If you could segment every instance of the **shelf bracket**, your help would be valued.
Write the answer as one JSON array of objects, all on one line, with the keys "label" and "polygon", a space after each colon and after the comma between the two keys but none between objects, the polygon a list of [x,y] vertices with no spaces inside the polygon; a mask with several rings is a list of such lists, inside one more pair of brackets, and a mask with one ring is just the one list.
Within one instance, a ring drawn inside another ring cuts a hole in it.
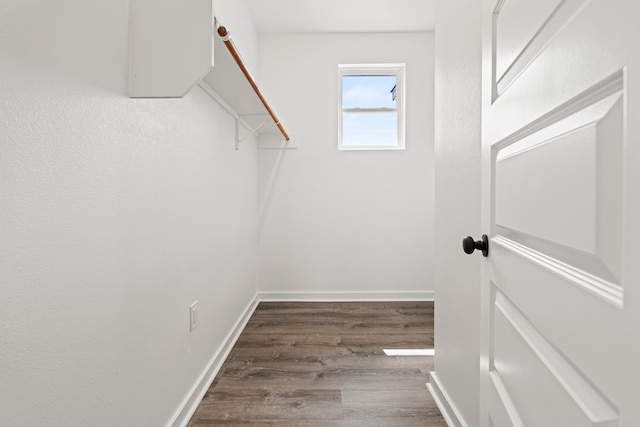
[{"label": "shelf bracket", "polygon": [[[240,149],[240,144],[245,141],[248,137],[252,135],[257,138],[260,136],[257,132],[260,128],[269,122],[269,119],[264,120],[264,121],[254,128],[251,128],[245,119],[243,125],[249,132],[248,134],[241,138],[240,137],[240,120],[245,116],[255,116],[256,114],[238,114],[235,121],[236,135],[236,140],[235,149],[238,150]],[[263,116],[266,116],[266,114],[257,114]]]}]

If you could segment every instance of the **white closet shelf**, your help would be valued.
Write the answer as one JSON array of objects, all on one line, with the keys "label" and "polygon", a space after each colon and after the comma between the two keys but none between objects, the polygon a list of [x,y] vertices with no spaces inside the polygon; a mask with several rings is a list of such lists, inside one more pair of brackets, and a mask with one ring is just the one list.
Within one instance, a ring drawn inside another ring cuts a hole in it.
[{"label": "white closet shelf", "polygon": [[184,97],[213,67],[213,0],[132,0],[130,7],[129,38],[130,60],[130,70],[129,95],[133,98],[151,98]]},{"label": "white closet shelf", "polygon": [[[196,85],[201,82],[212,89],[225,104],[225,108],[232,110],[238,124],[241,120],[254,134],[282,134],[284,141],[289,141],[290,137],[253,79],[225,27],[219,26],[213,12],[213,0],[134,0],[131,5],[130,28],[130,97],[135,98],[152,98],[183,97]],[[239,133],[236,130],[236,146],[240,144]],[[219,31],[214,34],[214,27]]]}]

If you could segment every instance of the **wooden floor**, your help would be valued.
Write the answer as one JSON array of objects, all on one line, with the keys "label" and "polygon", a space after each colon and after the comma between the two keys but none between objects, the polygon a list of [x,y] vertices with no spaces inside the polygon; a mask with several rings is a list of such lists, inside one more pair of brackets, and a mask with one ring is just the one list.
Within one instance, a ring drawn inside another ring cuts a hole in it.
[{"label": "wooden floor", "polygon": [[333,303],[289,303],[260,303],[192,418],[188,426],[219,426],[378,427],[412,427],[422,426],[447,427],[426,386],[429,371],[433,369],[433,357],[391,357],[384,355],[383,348],[433,348],[433,302]]}]

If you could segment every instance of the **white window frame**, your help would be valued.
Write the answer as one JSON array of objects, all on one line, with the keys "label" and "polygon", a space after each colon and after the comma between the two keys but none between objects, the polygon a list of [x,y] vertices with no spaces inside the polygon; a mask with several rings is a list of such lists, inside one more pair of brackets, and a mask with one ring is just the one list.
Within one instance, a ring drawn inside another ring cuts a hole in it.
[{"label": "white window frame", "polygon": [[[342,151],[383,150],[405,150],[405,90],[406,86],[405,69],[406,67],[404,63],[384,64],[338,64],[338,71],[339,80],[338,103],[338,150]],[[349,147],[343,146],[343,112],[359,112],[365,114],[373,114],[381,112],[389,112],[394,110],[397,114],[397,144],[392,146],[371,146]],[[359,76],[396,76],[396,108],[353,108],[345,109],[342,104],[343,98],[343,77],[352,75]]]}]

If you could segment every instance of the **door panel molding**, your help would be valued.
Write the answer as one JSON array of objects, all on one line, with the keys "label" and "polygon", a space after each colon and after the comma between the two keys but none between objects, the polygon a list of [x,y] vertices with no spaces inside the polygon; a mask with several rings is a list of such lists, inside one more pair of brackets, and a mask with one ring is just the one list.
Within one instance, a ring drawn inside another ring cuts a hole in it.
[{"label": "door panel molding", "polygon": [[[625,121],[623,102],[623,92],[619,91],[549,126],[510,144],[497,152],[495,171],[495,212],[497,225],[542,238],[600,257],[619,281],[621,274],[621,237],[623,149]],[[517,205],[511,202],[518,199]]]},{"label": "door panel molding", "polygon": [[490,402],[491,418],[496,420],[496,425],[510,425],[514,427],[525,427],[525,426],[520,417],[498,372],[493,368],[489,373],[493,391]]},{"label": "door panel molding", "polygon": [[496,153],[512,144],[554,124],[569,116],[587,108],[588,107],[609,96],[624,90],[625,74],[625,69],[620,69],[572,98],[566,102],[557,107],[492,145],[492,150]]},{"label": "door panel molding", "polygon": [[533,249],[508,238],[503,236],[496,236],[491,239],[491,244],[498,245],[530,262],[538,265],[543,268],[560,276],[567,281],[584,290],[617,307],[622,308],[624,304],[624,290],[620,285],[604,279],[595,275]]},{"label": "door panel molding", "polygon": [[[533,391],[538,397],[537,404],[544,406],[552,403],[555,408],[553,417],[564,417],[568,420],[583,420],[579,425],[605,427],[619,426],[619,411],[602,392],[561,353],[550,343],[507,297],[502,294],[499,289],[495,288],[495,295],[492,331],[495,341],[495,352],[492,352],[490,363],[491,369],[490,375],[494,386],[513,422],[521,419],[515,408],[527,408],[526,420],[548,421],[543,407],[539,408],[541,413],[536,412],[534,404],[522,405],[519,401],[525,399]],[[508,360],[519,360],[518,364],[514,365]]]},{"label": "door panel molding", "polygon": [[[494,80],[494,101],[507,90],[528,67],[533,61],[556,36],[588,2],[588,0],[560,0],[559,2],[547,1],[545,5],[541,5],[537,2],[533,3],[537,9],[543,11],[547,15],[540,26],[515,25],[512,21],[525,22],[540,22],[542,17],[518,16],[519,8],[514,8],[513,14],[508,13],[510,9],[506,6],[515,0],[500,0],[494,10],[493,25],[494,43],[493,50],[495,75]],[[520,40],[517,52],[507,53],[505,58],[501,60],[500,56],[504,55],[504,50],[512,50],[515,46],[505,47],[513,44],[511,40]]]},{"label": "door panel molding", "polygon": [[621,69],[558,107],[493,145],[493,212],[495,223],[493,234],[495,243],[563,277],[578,286],[621,308],[624,302],[622,279],[622,223],[624,199],[622,192],[626,126],[625,107],[625,71]]},{"label": "door panel molding", "polygon": [[555,242],[577,250],[592,254],[596,253],[596,200],[597,160],[596,156],[597,134],[596,126],[591,124],[553,137],[550,141],[543,138],[540,142],[537,133],[513,144],[507,148],[516,146],[523,142],[533,139],[536,144],[532,147],[503,159],[498,151],[498,159],[495,166],[495,220],[497,225]]}]

